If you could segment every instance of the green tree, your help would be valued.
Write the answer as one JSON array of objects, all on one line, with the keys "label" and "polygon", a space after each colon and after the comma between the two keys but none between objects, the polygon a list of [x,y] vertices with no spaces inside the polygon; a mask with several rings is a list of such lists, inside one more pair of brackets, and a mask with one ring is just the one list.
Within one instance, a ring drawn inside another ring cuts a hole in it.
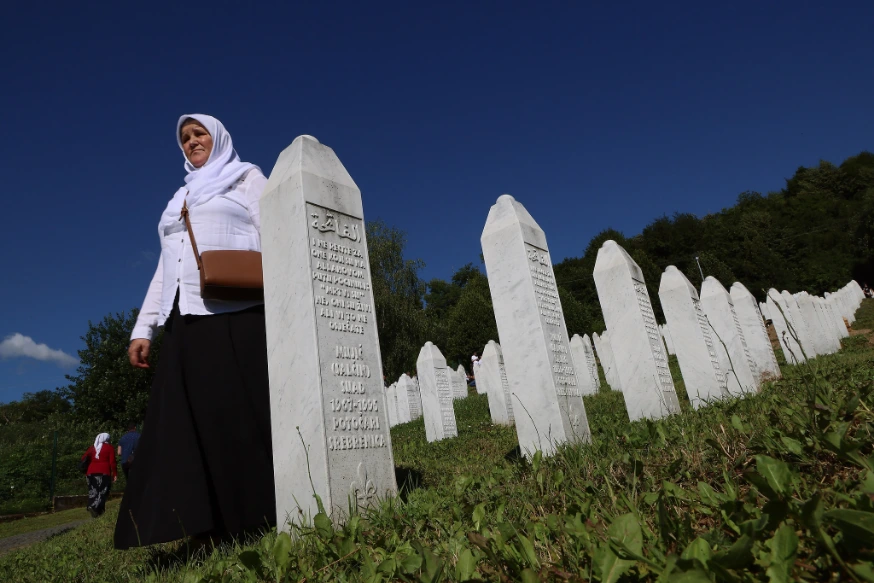
[{"label": "green tree", "polygon": [[89,321],[88,330],[82,338],[86,347],[78,352],[80,363],[76,374],[65,376],[71,384],[59,390],[59,394],[73,404],[73,414],[81,420],[111,422],[121,426],[130,421],[141,420],[144,416],[155,368],[159,358],[162,333],[153,339],[150,354],[151,367],[147,369],[134,368],[129,363],[127,351],[130,336],[139,311],[135,309],[127,313],[109,314],[96,324]]},{"label": "green tree", "polygon": [[447,320],[447,329],[445,351],[444,355],[452,364],[467,363],[470,355],[474,353],[480,354],[489,340],[498,340],[496,321],[487,278],[477,268],[467,269],[470,265],[461,269],[466,271],[461,278],[453,277],[453,285],[458,285],[461,289],[458,302],[450,309]]},{"label": "green tree", "polygon": [[426,340],[427,324],[423,309],[425,286],[417,274],[424,264],[421,260],[405,259],[406,234],[396,228],[388,226],[385,222],[378,220],[367,224],[366,229],[373,293],[383,368],[387,379],[392,379],[415,367],[415,361],[419,350]]},{"label": "green tree", "polygon": [[19,401],[14,401],[0,405],[0,424],[29,423],[43,421],[53,415],[61,415],[67,413],[71,410],[71,404],[58,391],[45,390],[34,393],[25,393]]}]

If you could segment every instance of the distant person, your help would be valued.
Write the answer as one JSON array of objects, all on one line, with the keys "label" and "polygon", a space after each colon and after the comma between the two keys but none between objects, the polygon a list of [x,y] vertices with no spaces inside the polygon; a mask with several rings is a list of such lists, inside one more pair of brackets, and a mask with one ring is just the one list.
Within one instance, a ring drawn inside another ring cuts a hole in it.
[{"label": "distant person", "polygon": [[136,430],[136,424],[129,424],[127,432],[119,439],[118,452],[118,458],[121,462],[121,466],[126,479],[128,478],[130,467],[133,460],[133,456],[139,441],[140,435]]},{"label": "distant person", "polygon": [[863,288],[863,293],[866,298],[871,298],[872,296],[872,291],[870,287],[866,284],[865,284]]},{"label": "distant person", "polygon": [[258,166],[239,160],[229,133],[217,118],[201,114],[181,115],[174,127],[176,141],[184,156],[185,183],[170,199],[157,225],[162,252],[131,337],[128,356],[133,367],[148,368],[149,347],[159,326],[164,326],[163,343],[134,464],[121,505],[113,542],[117,549],[162,543],[190,536],[200,545],[273,526],[276,520],[265,322],[263,300],[247,301],[212,300],[201,298],[199,269],[181,210],[186,209],[199,250],[261,250],[259,199],[267,181]]},{"label": "distant person", "polygon": [[81,458],[81,462],[90,459],[86,472],[86,478],[88,486],[88,501],[87,510],[92,517],[96,518],[104,513],[112,482],[117,480],[116,458],[112,446],[109,442],[110,435],[106,433],[100,433],[96,437],[93,445],[88,448]]}]

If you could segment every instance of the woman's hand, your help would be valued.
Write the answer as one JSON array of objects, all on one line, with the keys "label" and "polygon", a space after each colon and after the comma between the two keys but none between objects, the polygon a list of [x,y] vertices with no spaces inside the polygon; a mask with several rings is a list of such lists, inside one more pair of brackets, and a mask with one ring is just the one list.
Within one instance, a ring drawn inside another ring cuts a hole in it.
[{"label": "woman's hand", "polygon": [[112,482],[113,480],[113,483],[117,482],[117,476],[114,476]]},{"label": "woman's hand", "polygon": [[130,344],[128,350],[129,359],[132,366],[139,368],[149,368],[149,365],[147,361],[150,349],[151,340],[143,339],[134,339]]}]

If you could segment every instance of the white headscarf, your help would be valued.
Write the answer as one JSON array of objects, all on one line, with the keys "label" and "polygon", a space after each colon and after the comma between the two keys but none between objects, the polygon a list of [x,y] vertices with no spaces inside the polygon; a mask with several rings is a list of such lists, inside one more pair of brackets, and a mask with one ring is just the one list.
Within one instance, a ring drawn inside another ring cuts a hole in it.
[{"label": "white headscarf", "polygon": [[184,151],[179,134],[183,123],[190,118],[198,121],[212,135],[213,147],[208,159],[202,167],[196,169],[185,156],[184,168],[188,173],[185,179],[186,186],[179,189],[169,203],[162,216],[161,225],[167,225],[179,220],[183,204],[186,200],[189,209],[205,203],[217,195],[224,193],[248,171],[256,166],[250,163],[242,162],[234,149],[231,136],[218,119],[208,115],[195,113],[181,116],[177,122],[176,131],[177,145]]},{"label": "white headscarf", "polygon": [[104,442],[108,442],[110,437],[109,433],[101,433],[97,435],[94,443],[94,447],[96,451],[95,459],[99,459],[99,456]]}]

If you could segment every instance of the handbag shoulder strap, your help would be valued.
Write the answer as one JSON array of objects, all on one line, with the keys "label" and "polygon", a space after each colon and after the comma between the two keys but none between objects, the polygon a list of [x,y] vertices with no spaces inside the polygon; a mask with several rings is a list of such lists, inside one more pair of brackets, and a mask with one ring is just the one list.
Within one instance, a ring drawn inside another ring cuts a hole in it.
[{"label": "handbag shoulder strap", "polygon": [[187,200],[183,204],[181,211],[181,215],[185,222],[189,235],[194,255],[198,265],[198,270],[202,270],[202,261],[199,253],[189,217],[189,212],[187,206]]}]

